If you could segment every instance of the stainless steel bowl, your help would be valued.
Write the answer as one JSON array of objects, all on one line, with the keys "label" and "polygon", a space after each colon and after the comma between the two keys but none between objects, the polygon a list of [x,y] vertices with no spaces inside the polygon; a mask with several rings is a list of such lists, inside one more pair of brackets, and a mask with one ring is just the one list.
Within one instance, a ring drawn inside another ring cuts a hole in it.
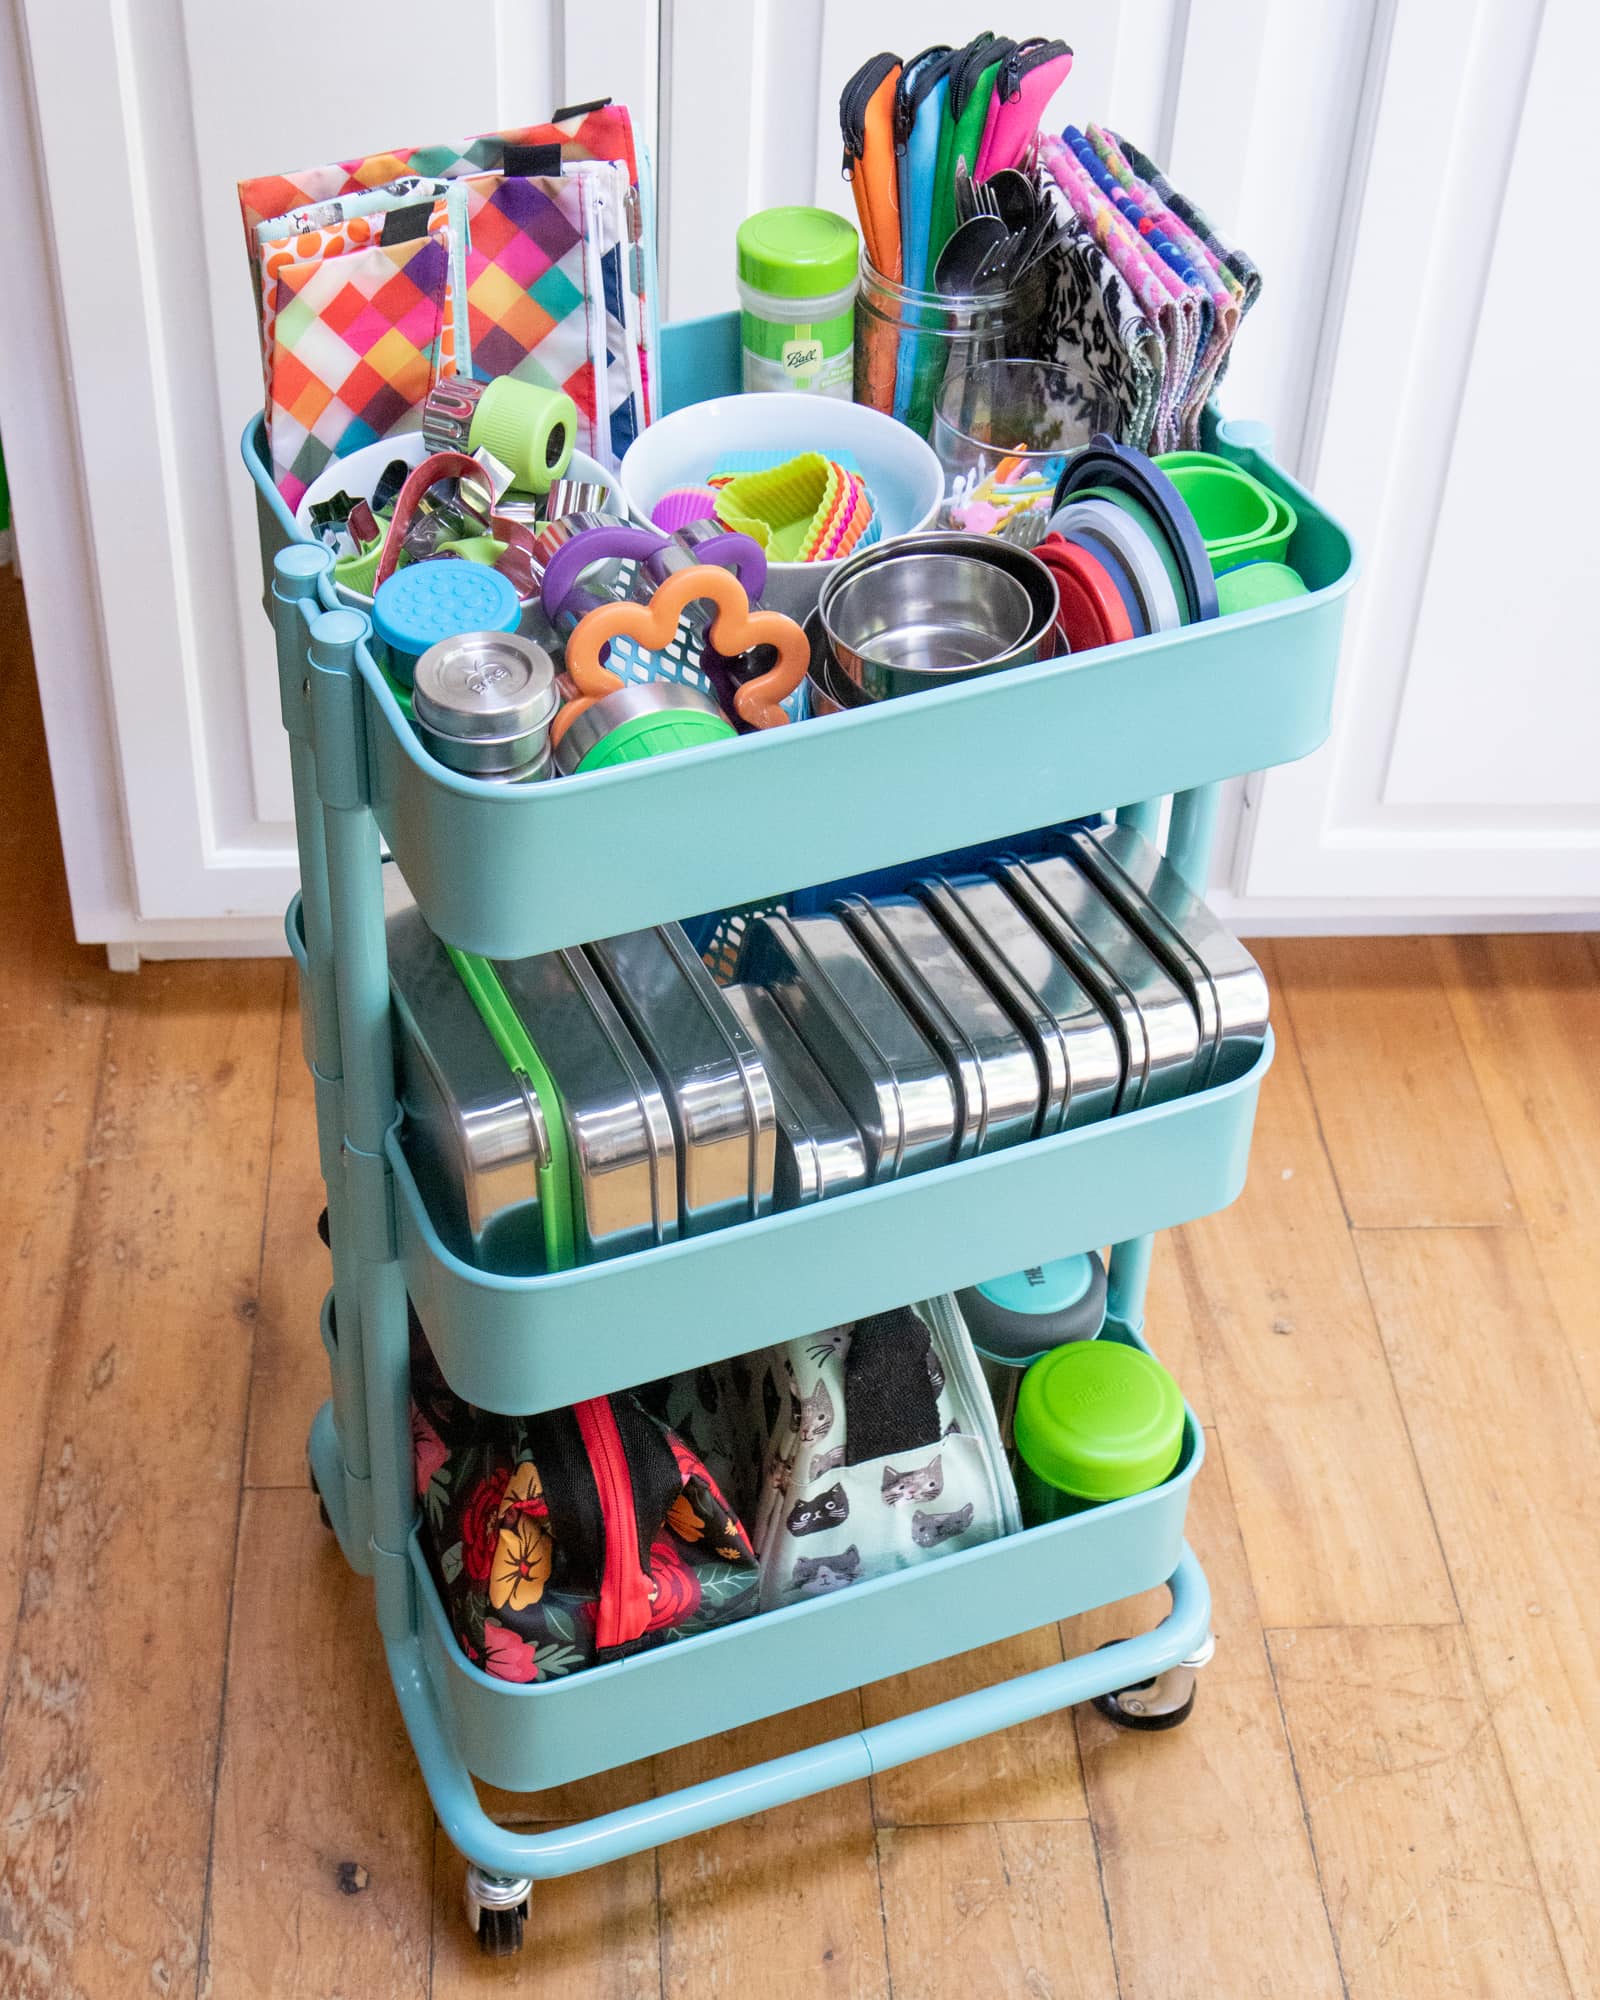
[{"label": "stainless steel bowl", "polygon": [[892,698],[1051,657],[1055,651],[1056,585],[1047,567],[1028,551],[985,536],[944,533],[913,536],[861,552],[840,568],[824,587],[818,607],[825,643],[839,679],[847,679],[872,699]]},{"label": "stainless steel bowl", "polygon": [[840,671],[829,652],[818,609],[813,608],[802,624],[811,648],[807,682],[808,709],[811,716],[820,717],[872,705],[872,698]]}]

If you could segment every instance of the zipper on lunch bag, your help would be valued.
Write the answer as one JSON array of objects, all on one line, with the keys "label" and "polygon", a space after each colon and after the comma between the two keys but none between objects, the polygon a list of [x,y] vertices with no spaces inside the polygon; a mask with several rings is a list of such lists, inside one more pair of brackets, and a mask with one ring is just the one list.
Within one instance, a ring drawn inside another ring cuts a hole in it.
[{"label": "zipper on lunch bag", "polygon": [[865,140],[864,124],[867,105],[884,80],[899,63],[899,58],[892,53],[882,52],[872,57],[858,69],[843,89],[840,100],[840,124],[843,143],[843,173],[847,179],[851,176],[853,164],[861,158]]},{"label": "zipper on lunch bag", "polygon": [[595,1482],[602,1520],[603,1542],[600,1588],[596,1606],[595,1646],[602,1653],[627,1645],[642,1636],[648,1627],[653,1601],[652,1585],[640,1562],[638,1524],[632,1481],[621,1434],[609,1398],[591,1398],[573,1407]]},{"label": "zipper on lunch bag", "polygon": [[1017,45],[1005,61],[996,85],[997,93],[1005,103],[1014,102],[1019,95],[1022,79],[1043,63],[1072,52],[1064,40],[1041,37],[1033,37]]},{"label": "zipper on lunch bag", "polygon": [[982,74],[990,65],[1002,60],[1015,45],[1008,37],[996,37],[991,31],[984,31],[958,52],[951,65],[949,89],[949,113],[951,124],[955,123],[966,109]]},{"label": "zipper on lunch bag", "polygon": [[933,45],[904,65],[896,91],[894,110],[894,141],[897,154],[905,153],[918,110],[928,95],[947,72],[956,53],[950,45]]}]

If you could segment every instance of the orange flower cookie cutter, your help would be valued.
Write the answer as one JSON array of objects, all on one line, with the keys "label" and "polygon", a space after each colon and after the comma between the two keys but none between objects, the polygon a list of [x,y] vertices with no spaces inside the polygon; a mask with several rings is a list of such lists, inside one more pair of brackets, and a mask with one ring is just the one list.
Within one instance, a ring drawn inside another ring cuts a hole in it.
[{"label": "orange flower cookie cutter", "polygon": [[566,642],[565,669],[579,695],[565,706],[552,725],[552,739],[558,742],[573,719],[596,701],[623,688],[623,679],[600,663],[601,650],[613,639],[626,636],[652,652],[662,652],[671,644],[684,609],[701,599],[716,609],[707,636],[712,647],[731,660],[758,646],[771,646],[777,654],[776,664],[738,689],[734,704],[739,719],[756,729],[780,726],[789,720],[780,704],[797,690],[808,669],[810,646],[803,629],[789,617],[771,610],[753,610],[741,582],[727,569],[704,564],[677,572],[658,585],[647,604],[625,600],[598,606],[580,620]]}]

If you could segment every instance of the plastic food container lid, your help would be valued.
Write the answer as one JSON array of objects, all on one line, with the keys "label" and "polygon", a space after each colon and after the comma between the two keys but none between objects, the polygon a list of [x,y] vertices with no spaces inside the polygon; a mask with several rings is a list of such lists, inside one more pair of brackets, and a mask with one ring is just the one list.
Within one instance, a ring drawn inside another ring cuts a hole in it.
[{"label": "plastic food container lid", "polygon": [[553,662],[541,646],[514,634],[488,631],[455,634],[428,647],[416,664],[412,697],[414,717],[440,734],[458,738],[500,739],[532,733],[548,723],[558,703]]},{"label": "plastic food container lid", "polygon": [[431,560],[408,565],[387,578],[375,594],[372,615],[375,632],[392,650],[411,655],[421,654],[437,642],[464,633],[514,632],[522,613],[515,586],[499,572],[469,561]]},{"label": "plastic food container lid", "polygon": [[1079,1253],[989,1280],[957,1293],[958,1302],[979,1353],[999,1361],[1025,1362],[1064,1342],[1095,1338],[1105,1318],[1106,1286],[1103,1266],[1093,1253]]},{"label": "plastic food container lid", "polygon": [[1286,564],[1272,561],[1247,562],[1222,573],[1217,580],[1220,615],[1259,608],[1307,593],[1307,587],[1296,571]]},{"label": "plastic food container lid", "polygon": [[577,768],[582,774],[735,737],[737,732],[723,717],[688,710],[680,712],[637,716],[624,722],[601,739],[583,758]]},{"label": "plastic food container lid", "polygon": [[812,207],[794,206],[768,209],[746,218],[736,233],[738,277],[755,288],[777,296],[794,297],[832,293],[853,285],[858,273],[859,245],[856,229],[843,217]]},{"label": "plastic food container lid", "polygon": [[1014,1440],[1020,1456],[1040,1479],[1075,1498],[1102,1503],[1148,1490],[1165,1480],[1177,1464],[1182,1448],[1185,1409],[1177,1385],[1165,1368],[1141,1350],[1108,1339],[1059,1346],[1031,1366],[1022,1380],[1014,1420]]}]

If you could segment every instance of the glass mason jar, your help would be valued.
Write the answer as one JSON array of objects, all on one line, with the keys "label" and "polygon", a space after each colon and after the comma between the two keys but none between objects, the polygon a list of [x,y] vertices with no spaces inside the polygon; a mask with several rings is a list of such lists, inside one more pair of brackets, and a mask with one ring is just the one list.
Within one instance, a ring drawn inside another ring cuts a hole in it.
[{"label": "glass mason jar", "polygon": [[945,378],[977,361],[1032,354],[1049,278],[1044,265],[1036,265],[1010,290],[979,294],[945,294],[906,287],[876,271],[863,255],[856,313],[854,400],[893,415],[927,438]]}]

